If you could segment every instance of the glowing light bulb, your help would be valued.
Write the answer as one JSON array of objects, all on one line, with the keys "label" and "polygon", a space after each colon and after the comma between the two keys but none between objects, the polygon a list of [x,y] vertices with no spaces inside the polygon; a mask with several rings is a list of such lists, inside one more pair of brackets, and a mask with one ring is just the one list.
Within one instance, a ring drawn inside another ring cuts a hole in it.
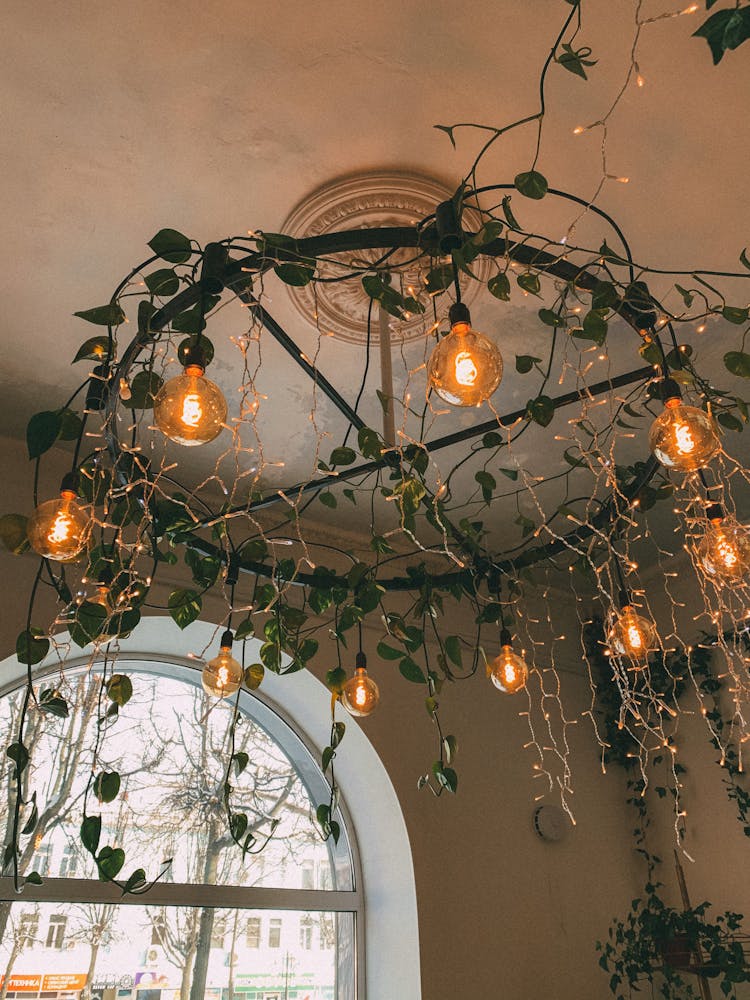
[{"label": "glowing light bulb", "polygon": [[446,402],[455,406],[476,406],[488,399],[495,391],[501,382],[503,371],[503,361],[497,346],[484,335],[472,329],[469,311],[462,303],[452,305],[450,312],[451,332],[439,341],[433,351],[428,364],[428,385]]},{"label": "glowing light bulb", "polygon": [[204,376],[204,369],[200,364],[188,363],[183,374],[166,382],[156,395],[154,402],[154,417],[157,427],[169,438],[179,444],[190,446],[205,444],[215,439],[221,431],[228,415],[226,402],[218,386]]},{"label": "glowing light bulb", "polygon": [[514,652],[510,644],[506,643],[502,645],[500,653],[487,667],[490,678],[494,686],[504,693],[514,694],[525,687],[528,677],[528,668],[523,658]]},{"label": "glowing light bulb", "polygon": [[76,493],[72,485],[73,476],[64,478],[59,498],[48,501],[38,506],[29,520],[27,530],[30,545],[40,556],[57,561],[67,561],[73,559],[83,550],[88,536],[89,518],[76,502]]},{"label": "glowing light bulb", "polygon": [[342,692],[342,702],[347,711],[355,717],[365,717],[369,715],[377,708],[380,698],[378,684],[367,674],[365,655],[361,652],[357,654],[356,666],[354,674],[344,685]]},{"label": "glowing light bulb", "polygon": [[631,605],[625,605],[614,616],[608,631],[607,639],[613,651],[618,655],[628,657],[633,663],[645,664],[649,655],[658,645],[656,628],[653,622],[637,613]]},{"label": "glowing light bulb", "polygon": [[747,574],[750,567],[750,531],[732,519],[721,516],[710,517],[710,525],[697,548],[697,554],[700,565],[708,575],[723,583],[739,583]]},{"label": "glowing light bulb", "polygon": [[230,696],[238,690],[243,678],[243,671],[239,662],[232,657],[231,653],[233,637],[231,631],[227,630],[222,636],[219,654],[213,659],[207,662],[202,673],[202,684],[205,692],[210,696],[221,699]]},{"label": "glowing light bulb", "polygon": [[649,447],[657,459],[665,466],[683,472],[691,472],[704,467],[721,447],[713,419],[699,408],[683,404],[677,388],[677,394],[666,399],[664,410],[652,424],[649,435]]}]

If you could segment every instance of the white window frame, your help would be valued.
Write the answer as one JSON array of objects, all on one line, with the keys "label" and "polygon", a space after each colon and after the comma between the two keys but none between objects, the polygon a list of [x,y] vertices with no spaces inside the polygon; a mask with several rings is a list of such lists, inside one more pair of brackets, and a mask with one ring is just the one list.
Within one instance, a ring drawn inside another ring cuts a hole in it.
[{"label": "white window frame", "polygon": [[[421,1000],[417,911],[413,866],[407,831],[395,791],[376,752],[354,720],[349,717],[345,744],[336,762],[337,781],[341,790],[340,812],[353,860],[353,890],[308,890],[231,886],[204,886],[159,882],[145,896],[123,897],[114,885],[89,879],[45,879],[41,886],[26,886],[20,898],[14,891],[10,877],[0,877],[0,899],[21,902],[115,902],[125,905],[180,905],[225,908],[345,913],[354,913],[356,956],[354,975],[356,1000],[393,1000],[393,970],[398,968],[399,1000]],[[243,691],[242,698],[256,700],[249,714],[285,748],[285,738],[272,732],[272,723],[290,729],[312,755],[310,766],[320,773],[316,763],[321,749],[328,741],[330,725],[330,692],[307,670],[283,677],[267,672],[262,689],[252,694]],[[205,622],[195,622],[183,632],[168,617],[146,617],[130,637],[121,641],[118,663],[122,668],[173,676],[200,684],[201,661],[190,657],[219,642],[221,627]],[[13,656],[0,663],[0,669],[8,681],[0,689],[0,698],[8,694],[22,682],[28,669]],[[35,679],[58,672],[59,664],[52,654],[33,670]],[[91,665],[91,657],[78,656],[66,659],[69,668]],[[256,660],[260,642],[250,638],[248,655]],[[299,769],[304,784],[310,775]]]}]

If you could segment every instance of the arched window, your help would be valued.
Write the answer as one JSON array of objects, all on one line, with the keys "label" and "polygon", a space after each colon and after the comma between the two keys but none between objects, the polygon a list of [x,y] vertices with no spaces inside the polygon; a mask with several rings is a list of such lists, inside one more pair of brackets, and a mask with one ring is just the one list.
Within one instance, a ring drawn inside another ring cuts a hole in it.
[{"label": "arched window", "polygon": [[[388,778],[367,739],[353,726],[347,736],[351,758],[338,775],[344,795],[369,804],[362,821],[365,865],[360,865],[352,819],[342,803],[340,842],[321,841],[313,820],[316,805],[328,799],[328,788],[312,748],[326,741],[304,735],[311,728],[325,728],[328,693],[312,676],[267,679],[258,695],[242,692],[233,766],[227,775],[227,705],[208,701],[201,691],[199,670],[184,657],[214,635],[211,626],[196,622],[187,636],[162,619],[148,619],[123,646],[117,669],[132,676],[135,694],[106,738],[96,770],[115,770],[123,777],[119,794],[109,803],[95,803],[103,818],[102,842],[125,844],[128,871],[143,866],[151,878],[169,860],[164,876],[146,895],[121,897],[113,885],[96,880],[95,864],[79,844],[80,802],[90,769],[97,677],[85,660],[68,662],[64,673],[72,712],[68,720],[34,714],[32,783],[38,794],[40,823],[27,848],[25,871],[38,870],[45,878],[41,887],[27,886],[20,900],[4,878],[0,885],[0,1000],[52,1000],[97,995],[103,1000],[367,1000],[392,998],[395,980],[382,970],[383,947],[389,949],[388,970],[399,969],[399,997],[418,998],[419,982],[413,873],[403,821]],[[222,793],[227,778],[260,843],[274,824],[274,835],[263,852],[246,858],[227,834]],[[9,683],[0,693],[0,731],[12,730],[19,686]],[[366,954],[380,958],[366,974]]]}]

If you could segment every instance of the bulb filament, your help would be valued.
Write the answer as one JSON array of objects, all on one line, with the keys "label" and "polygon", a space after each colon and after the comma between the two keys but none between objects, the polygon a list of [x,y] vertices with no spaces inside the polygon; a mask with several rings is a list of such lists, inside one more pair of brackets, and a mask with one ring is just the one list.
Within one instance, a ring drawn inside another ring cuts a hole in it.
[{"label": "bulb filament", "polygon": [[718,554],[724,566],[728,569],[733,569],[736,565],[738,561],[738,554],[734,546],[723,537],[718,543],[717,548]]},{"label": "bulb filament", "polygon": [[184,397],[181,417],[182,423],[191,428],[197,428],[203,415],[203,411],[200,402],[200,396],[194,392],[190,392]]},{"label": "bulb filament", "polygon": [[48,534],[48,541],[52,544],[59,544],[66,541],[70,536],[70,532],[72,520],[67,512],[61,510],[57,515]]},{"label": "bulb filament", "polygon": [[470,387],[474,385],[478,374],[476,366],[470,353],[466,351],[461,351],[456,355],[455,362],[455,374],[456,380],[459,385]]},{"label": "bulb filament", "polygon": [[675,428],[675,438],[678,450],[683,454],[690,454],[694,451],[696,444],[694,437],[689,426],[685,424],[678,424]]},{"label": "bulb filament", "polygon": [[639,650],[643,647],[643,638],[639,629],[634,625],[630,625],[627,630],[628,641],[632,649]]}]

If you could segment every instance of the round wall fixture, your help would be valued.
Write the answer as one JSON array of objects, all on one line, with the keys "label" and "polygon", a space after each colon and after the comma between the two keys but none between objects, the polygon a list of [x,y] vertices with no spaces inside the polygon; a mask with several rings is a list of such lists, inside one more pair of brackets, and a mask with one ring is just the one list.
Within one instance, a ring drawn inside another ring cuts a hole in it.
[{"label": "round wall fixture", "polygon": [[[433,213],[440,202],[450,199],[454,193],[445,185],[431,177],[413,173],[382,170],[340,178],[321,186],[298,203],[283,222],[281,231],[298,238],[318,236],[344,230],[416,225]],[[367,337],[367,318],[370,301],[359,280],[328,283],[320,282],[302,287],[286,286],[294,306],[310,324],[319,328],[322,334],[329,335],[354,343],[365,344]],[[490,259],[479,257],[471,266],[479,281],[468,282],[462,295],[468,306],[491,274]],[[417,316],[405,321],[391,320],[393,333],[405,340],[413,340],[425,335],[425,317]],[[403,281],[405,287],[421,280],[419,269],[409,269],[408,261],[414,256],[413,250],[403,249],[389,255],[389,264],[404,264]],[[465,230],[475,232],[482,228],[479,214],[467,208],[463,211],[462,223]],[[332,277],[345,272],[332,261],[319,260],[317,272],[321,278]],[[379,250],[349,254],[348,263],[374,263],[382,254]]]},{"label": "round wall fixture", "polygon": [[535,831],[541,839],[547,842],[558,842],[564,839],[568,831],[569,822],[563,810],[556,805],[546,804],[538,807],[533,814],[533,823]]}]

